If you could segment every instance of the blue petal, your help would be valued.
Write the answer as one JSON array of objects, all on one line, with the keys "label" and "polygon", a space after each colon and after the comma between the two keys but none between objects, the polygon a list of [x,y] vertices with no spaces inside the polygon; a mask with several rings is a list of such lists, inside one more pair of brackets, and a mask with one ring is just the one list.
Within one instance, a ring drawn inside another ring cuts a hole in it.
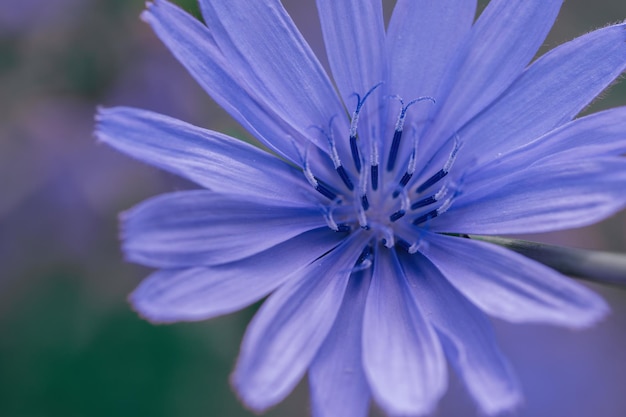
[{"label": "blue petal", "polygon": [[162,270],[154,273],[142,282],[130,297],[134,309],[147,319],[154,322],[168,322],[202,320],[233,312],[249,305],[264,297],[284,282],[307,266],[339,243],[341,236],[324,228],[305,233],[258,254],[236,262],[209,267],[198,267],[187,269]]},{"label": "blue petal", "polygon": [[310,190],[302,174],[283,161],[244,142],[215,132],[199,128],[169,117],[142,110],[121,107],[109,109],[100,109],[97,118],[96,134],[99,139],[117,149],[143,161],[187,178],[209,189],[220,192],[285,200],[305,202]]},{"label": "blue petal", "polygon": [[433,123],[433,129],[423,141],[428,142],[449,137],[474,116],[489,105],[515,80],[532,59],[543,42],[558,15],[562,0],[492,0],[476,22],[467,41],[458,51],[457,62],[453,64],[446,75],[447,85],[443,85],[436,98],[441,105],[439,114]]},{"label": "blue petal", "polygon": [[396,4],[389,25],[387,36],[387,44],[390,85],[389,90],[392,94],[398,94],[406,100],[411,100],[421,96],[435,96],[452,58],[469,31],[474,20],[476,7],[476,0],[399,0]]},{"label": "blue petal", "polygon": [[[191,74],[217,102],[256,137],[269,147],[296,164],[301,164],[301,156],[296,146],[305,147],[309,141],[320,143],[317,138],[310,135],[310,125],[329,120],[333,114],[339,114],[342,108],[329,82],[317,62],[310,62],[313,58],[308,50],[302,52],[301,60],[292,49],[299,47],[287,34],[281,35],[281,27],[276,21],[271,25],[265,24],[266,20],[256,20],[267,28],[271,27],[283,43],[256,47],[259,53],[273,54],[271,58],[260,59],[250,50],[246,51],[251,62],[245,63],[240,62],[244,57],[233,59],[233,51],[225,51],[204,25],[177,7],[163,0],[156,0],[142,16],[152,27],[159,37]],[[283,65],[294,72],[280,80],[283,84],[272,82],[266,87],[258,72],[263,68],[256,68],[253,63],[261,63],[279,68]],[[262,39],[259,33],[251,34],[243,30],[249,26],[234,23],[233,30],[245,32],[252,39]],[[287,48],[288,57],[281,57],[282,47]],[[254,16],[249,9],[242,16]],[[228,2],[229,7],[234,7],[234,2]],[[295,70],[296,60],[299,70]],[[219,33],[215,36],[227,36]],[[327,145],[322,141],[323,149]],[[306,49],[302,44],[299,49]]]},{"label": "blue petal", "polygon": [[477,234],[496,234],[537,233],[584,226],[603,220],[626,206],[626,159],[619,157],[588,159],[577,159],[564,161],[546,159],[534,164],[532,159],[527,160],[528,168],[491,178],[479,176],[480,180],[474,181],[469,174],[461,186],[462,194],[454,200],[449,210],[432,221],[432,231]]},{"label": "blue petal", "polygon": [[[326,149],[326,139],[312,130],[312,126],[324,126],[335,116],[341,116],[345,114],[338,96],[322,66],[281,4],[279,0],[255,1],[242,0],[218,1],[201,0],[200,4],[204,18],[213,37],[238,82],[245,84],[254,96],[272,110],[285,124],[280,135],[263,135],[266,140],[288,154],[294,147],[288,140],[289,136],[298,141],[307,138],[314,141],[318,139],[322,149]],[[231,103],[238,104],[236,96]]]},{"label": "blue petal", "polygon": [[385,62],[384,26],[381,0],[317,0],[317,4],[328,57],[333,76],[348,110],[353,111],[356,104],[355,93],[363,95],[375,85],[383,80]]},{"label": "blue petal", "polygon": [[164,268],[181,268],[193,266],[222,264],[246,258],[312,229],[327,226],[319,208],[283,206],[281,202],[257,199],[253,200],[201,190],[170,193],[147,200],[124,214],[123,219],[123,248],[128,258],[132,261],[146,265]]},{"label": "blue petal", "polygon": [[245,404],[255,411],[262,411],[280,401],[289,393],[302,377],[324,341],[334,322],[342,301],[346,287],[354,265],[364,246],[362,236],[356,234],[331,252],[301,271],[298,278],[291,280],[268,298],[250,324],[243,340],[240,355],[231,381]]},{"label": "blue petal", "polygon": [[334,325],[311,365],[309,373],[313,417],[367,417],[370,399],[370,393],[362,365],[362,336],[363,314],[367,292],[369,286],[371,269],[362,272],[353,274],[350,279],[341,307]]},{"label": "blue petal", "polygon": [[571,120],[615,79],[626,69],[626,25],[622,24],[597,30],[563,45],[543,56],[530,66],[492,106],[478,116],[459,132],[459,136],[465,144],[463,153],[459,154],[459,163],[467,162],[478,163],[496,158],[502,153],[520,146]]},{"label": "blue petal", "polygon": [[[387,36],[387,58],[389,69],[387,92],[391,95],[400,96],[406,102],[421,97],[435,97],[437,101],[434,105],[427,102],[407,112],[405,126],[414,126],[418,132],[422,130],[430,112],[438,110],[446,102],[437,94],[446,76],[446,72],[457,55],[460,45],[465,42],[475,17],[476,7],[476,0],[399,0],[396,4],[389,25]],[[413,147],[412,140],[405,140],[401,142],[399,155],[410,155]],[[400,110],[400,105],[391,103],[389,118],[393,121]],[[392,141],[388,141],[387,153],[390,149]]]},{"label": "blue petal", "polygon": [[406,272],[410,290],[417,303],[424,311],[428,311],[428,319],[438,332],[447,356],[464,382],[470,393],[485,414],[494,415],[514,408],[522,402],[522,395],[519,383],[509,363],[498,348],[491,326],[484,314],[455,289],[429,261],[418,255],[407,255],[400,258]]},{"label": "blue petal", "polygon": [[599,112],[570,122],[544,135],[529,143],[511,151],[493,160],[488,164],[479,168],[481,180],[475,177],[474,181],[478,181],[496,178],[506,172],[512,172],[527,167],[530,163],[542,162],[571,161],[578,159],[589,159],[601,157],[626,155],[626,107],[621,107]]},{"label": "blue petal", "polygon": [[476,305],[488,314],[513,322],[528,322],[545,323],[576,328],[583,328],[595,324],[607,314],[608,306],[601,297],[574,281],[539,263],[500,247],[475,240],[439,235],[429,235],[421,252],[432,261],[451,283]]},{"label": "blue petal", "polygon": [[447,370],[441,346],[434,331],[410,295],[409,285],[394,253],[381,246],[376,252],[373,277],[366,303],[363,332],[363,355],[364,367],[374,399],[389,415],[424,415],[432,412],[447,386]]}]

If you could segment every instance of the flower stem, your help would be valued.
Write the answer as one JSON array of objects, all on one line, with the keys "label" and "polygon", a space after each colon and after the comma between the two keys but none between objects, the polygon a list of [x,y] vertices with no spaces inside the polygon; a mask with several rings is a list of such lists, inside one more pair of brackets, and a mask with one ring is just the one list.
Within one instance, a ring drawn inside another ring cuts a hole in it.
[{"label": "flower stem", "polygon": [[546,265],[564,274],[599,283],[626,286],[626,254],[622,254],[565,247],[515,239],[491,236],[482,236],[472,235],[468,238],[496,244],[507,248]]}]

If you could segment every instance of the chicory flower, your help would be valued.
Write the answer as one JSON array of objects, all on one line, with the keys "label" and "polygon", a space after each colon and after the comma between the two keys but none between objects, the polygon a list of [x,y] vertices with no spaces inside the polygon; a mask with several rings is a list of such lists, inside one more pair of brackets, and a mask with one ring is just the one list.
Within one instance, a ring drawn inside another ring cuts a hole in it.
[{"label": "chicory flower", "polygon": [[380,0],[317,0],[332,81],[278,0],[200,0],[205,25],[164,0],[155,0],[142,17],[209,94],[271,152],[261,150],[236,139],[151,112],[126,107],[99,110],[97,138],[124,153],[192,180],[205,189],[164,194],[140,204],[123,215],[123,248],[129,260],[160,269],[145,280],[131,296],[133,307],[154,323],[203,320],[236,311],[268,296],[246,333],[231,382],[245,404],[259,412],[281,401],[308,371],[314,416],[366,416],[371,398],[391,416],[424,415],[433,411],[447,387],[446,357],[482,411],[490,415],[517,407],[523,397],[513,370],[496,345],[487,315],[514,322],[535,322],[583,329],[601,319],[609,308],[599,296],[548,267],[497,246],[463,237],[467,234],[490,235],[545,232],[588,225],[612,215],[626,205],[626,108],[618,108],[576,119],[577,114],[626,69],[626,24],[609,26],[568,42],[530,63],[557,16],[562,0],[493,0],[475,22],[476,2],[465,0],[399,0],[386,30]]}]

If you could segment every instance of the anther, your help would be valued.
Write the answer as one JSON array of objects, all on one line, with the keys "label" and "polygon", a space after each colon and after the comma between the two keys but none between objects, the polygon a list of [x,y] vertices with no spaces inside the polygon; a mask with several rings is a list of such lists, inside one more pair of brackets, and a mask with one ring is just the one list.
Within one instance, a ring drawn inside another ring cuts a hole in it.
[{"label": "anther", "polygon": [[404,101],[399,97],[395,96],[394,98],[396,98],[401,102],[402,108],[396,122],[393,139],[388,158],[387,165],[387,171],[392,171],[395,165],[402,137],[403,129],[407,111],[409,107],[418,102],[426,100],[429,100],[435,103],[435,99],[431,97],[420,97],[411,101],[406,105],[404,105]]},{"label": "anther", "polygon": [[390,216],[390,221],[393,222],[397,221],[398,220],[403,217],[406,213],[406,211],[404,210],[399,210],[397,211],[391,215]]},{"label": "anther", "polygon": [[357,143],[357,139],[356,136],[350,136],[350,145],[352,157],[356,168],[359,173],[361,170],[361,161]]},{"label": "anther", "polygon": [[378,146],[375,140],[372,141],[370,162],[370,168],[371,180],[372,188],[374,191],[378,189],[379,171],[379,159]]},{"label": "anther", "polygon": [[335,200],[337,198],[337,194],[330,190],[326,185],[322,183],[317,180],[317,185],[315,186],[315,190],[326,197],[331,200]]},{"label": "anther", "polygon": [[413,210],[433,204],[438,201],[440,201],[443,196],[447,193],[448,189],[445,185],[437,193],[433,195],[417,201],[411,205],[411,209]]},{"label": "anther", "polygon": [[414,225],[419,225],[436,217],[440,214],[439,213],[437,209],[435,209],[415,219],[413,222]]},{"label": "anther", "polygon": [[372,165],[370,169],[371,171],[372,190],[377,190],[378,188],[378,178],[379,172],[378,165]]},{"label": "anther", "polygon": [[368,210],[370,206],[369,203],[367,196],[367,184],[368,176],[366,172],[364,171],[359,174],[359,189],[362,206],[364,210]]},{"label": "anther", "polygon": [[418,187],[416,190],[419,194],[442,179],[447,175],[455,160],[458,152],[461,146],[460,141],[456,140],[450,155],[443,168],[442,168],[434,174]]},{"label": "anther", "polygon": [[418,225],[430,220],[431,220],[445,212],[449,209],[452,204],[453,199],[457,196],[457,192],[453,195],[445,200],[441,206],[415,219],[413,222],[414,225]]},{"label": "anther", "polygon": [[342,165],[340,165],[336,167],[336,171],[348,189],[352,191],[354,188],[354,186],[347,173],[345,169]]},{"label": "anther", "polygon": [[420,200],[416,202],[411,205],[411,209],[413,210],[430,205],[435,203],[437,200],[434,195]]}]

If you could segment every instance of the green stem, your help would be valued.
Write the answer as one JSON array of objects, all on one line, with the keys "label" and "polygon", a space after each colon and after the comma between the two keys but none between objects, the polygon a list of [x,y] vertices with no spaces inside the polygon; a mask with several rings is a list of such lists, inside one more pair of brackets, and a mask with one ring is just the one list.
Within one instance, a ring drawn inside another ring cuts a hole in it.
[{"label": "green stem", "polygon": [[563,247],[535,242],[500,237],[471,235],[469,238],[496,244],[507,248],[546,265],[564,274],[599,283],[626,286],[626,254],[622,254]]}]

